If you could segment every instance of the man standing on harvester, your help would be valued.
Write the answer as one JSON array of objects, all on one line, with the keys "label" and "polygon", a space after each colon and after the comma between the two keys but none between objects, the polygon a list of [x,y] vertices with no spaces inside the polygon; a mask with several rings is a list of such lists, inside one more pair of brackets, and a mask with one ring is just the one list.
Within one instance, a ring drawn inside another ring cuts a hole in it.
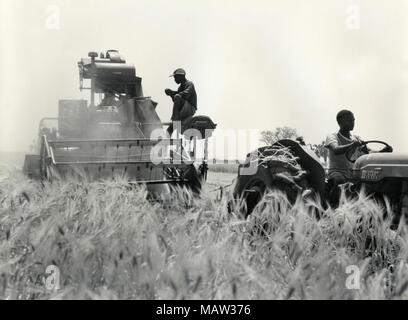
[{"label": "man standing on harvester", "polygon": [[[169,77],[174,77],[174,81],[179,85],[178,91],[174,91],[170,89],[165,89],[165,93],[172,98],[173,102],[173,109],[171,119],[172,122],[176,121],[180,121],[182,126],[186,120],[192,117],[195,113],[197,109],[197,96],[193,82],[186,79],[186,72],[180,68],[175,70],[173,74]],[[173,132],[174,128],[172,123],[167,130],[170,136]]]}]

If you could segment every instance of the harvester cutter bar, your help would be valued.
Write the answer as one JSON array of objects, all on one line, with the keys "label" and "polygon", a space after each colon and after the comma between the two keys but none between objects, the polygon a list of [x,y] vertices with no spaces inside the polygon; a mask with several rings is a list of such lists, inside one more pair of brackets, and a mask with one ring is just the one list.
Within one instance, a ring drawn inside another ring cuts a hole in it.
[{"label": "harvester cutter bar", "polygon": [[157,156],[157,164],[151,157],[152,148],[161,142],[160,147],[175,146],[179,143],[181,144],[181,139],[115,139],[93,140],[66,140],[48,141],[43,135],[41,157],[41,176],[48,178],[55,174],[62,177],[73,174],[88,177],[91,179],[107,178],[113,174],[125,174],[133,181],[140,183],[157,184],[179,182],[184,181],[176,176],[170,182],[165,179],[166,174],[165,172],[166,168],[173,167],[182,168],[191,164],[188,159],[178,158],[164,154],[159,149]]},{"label": "harvester cutter bar", "polygon": [[[135,161],[80,161],[60,162],[56,162],[53,164],[60,165],[74,165],[79,164],[84,165],[88,164],[92,165],[93,164],[100,165],[107,164],[105,165],[116,164],[124,164],[122,165],[129,164],[153,164],[151,160],[137,160]],[[179,160],[175,160],[167,159],[167,162],[166,160],[157,164],[154,164],[155,166],[165,166],[174,165],[191,164],[191,160],[189,161],[184,162]]]},{"label": "harvester cutter bar", "polygon": [[79,147],[84,145],[87,146],[118,146],[116,147],[130,146],[128,147],[137,146],[148,145],[153,146],[159,143],[167,143],[167,141],[169,145],[175,145],[180,144],[181,146],[182,140],[180,139],[152,139],[143,138],[139,139],[113,139],[95,140],[91,139],[83,140],[52,140],[48,141],[48,145],[58,148],[64,148]]},{"label": "harvester cutter bar", "polygon": [[176,179],[172,180],[159,180],[141,181],[129,181],[129,184],[163,184],[167,184],[180,183],[188,181],[188,179]]},{"label": "harvester cutter bar", "polygon": [[[85,140],[53,140],[49,141],[43,136],[44,145],[47,155],[51,158],[51,162],[55,165],[76,164],[136,164],[151,162],[150,155],[150,149],[160,143],[161,147],[174,146],[178,147],[182,145],[182,139],[148,139],[144,138],[136,139],[115,139],[93,140],[89,139]],[[181,161],[177,159],[177,161],[170,157],[163,157],[160,162],[173,164]]]}]

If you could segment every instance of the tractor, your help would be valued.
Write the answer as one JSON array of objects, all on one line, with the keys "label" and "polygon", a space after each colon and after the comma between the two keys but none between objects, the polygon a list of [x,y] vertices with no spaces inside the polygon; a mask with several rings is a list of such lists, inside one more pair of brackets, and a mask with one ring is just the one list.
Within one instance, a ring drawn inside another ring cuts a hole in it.
[{"label": "tractor", "polygon": [[[172,185],[184,186],[196,193],[200,192],[202,182],[206,179],[207,169],[207,141],[216,125],[208,116],[193,116],[183,122],[175,138],[168,137],[164,128],[171,123],[162,123],[156,111],[157,103],[150,98],[143,95],[142,79],[136,75],[135,67],[127,62],[117,50],[109,50],[105,53],[90,52],[87,58],[83,58],[78,62],[80,90],[90,90],[90,103],[86,100],[59,100],[58,117],[41,119],[39,126],[38,149],[36,154],[29,154],[25,156],[23,171],[28,177],[50,180],[57,178],[79,177],[91,181],[110,178],[116,175],[124,176],[132,184],[145,184],[150,195],[160,195],[170,192]],[[205,141],[204,154],[200,158],[197,154],[197,141]],[[184,139],[183,133],[189,129],[198,134],[190,134],[188,139]],[[100,102],[95,101],[99,97]]]},{"label": "tractor", "polygon": [[[319,202],[324,208],[328,207],[328,197],[330,186],[327,181],[326,171],[320,160],[311,149],[292,140],[287,139],[276,142],[271,146],[262,147],[247,155],[246,161],[238,167],[238,173],[233,192],[233,198],[242,202],[243,214],[246,218],[252,212],[267,191],[276,190],[284,192],[290,202],[294,203],[298,197],[313,198]],[[392,228],[398,227],[402,215],[408,222],[408,154],[370,152],[354,159],[350,148],[346,153],[346,158],[353,163],[353,178],[348,184],[349,195],[353,195],[364,189],[367,194],[384,203],[387,198],[393,210]],[[379,144],[390,145],[381,141],[366,141],[363,145]],[[255,172],[250,172],[250,166],[256,167]]]}]

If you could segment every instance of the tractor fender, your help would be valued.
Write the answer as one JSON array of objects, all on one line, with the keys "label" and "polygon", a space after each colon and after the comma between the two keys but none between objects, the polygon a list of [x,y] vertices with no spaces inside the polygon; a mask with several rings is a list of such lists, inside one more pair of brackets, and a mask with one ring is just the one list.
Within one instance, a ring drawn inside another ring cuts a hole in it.
[{"label": "tractor fender", "polygon": [[298,195],[306,189],[300,185],[293,179],[305,173],[297,168],[297,172],[287,170],[284,165],[275,166],[279,163],[274,161],[274,166],[266,166],[260,165],[254,175],[239,175],[235,183],[233,194],[235,201],[244,201],[245,206],[244,211],[245,217],[249,215],[261,200],[266,191],[277,190],[284,192],[291,203],[295,202]]},{"label": "tractor fender", "polygon": [[294,156],[298,158],[298,162],[302,169],[308,172],[308,181],[311,187],[323,200],[325,191],[326,186],[325,181],[326,176],[324,168],[320,161],[314,152],[308,148],[301,145],[295,141],[289,139],[285,139],[277,142],[273,145],[280,145],[285,147],[289,147]]}]

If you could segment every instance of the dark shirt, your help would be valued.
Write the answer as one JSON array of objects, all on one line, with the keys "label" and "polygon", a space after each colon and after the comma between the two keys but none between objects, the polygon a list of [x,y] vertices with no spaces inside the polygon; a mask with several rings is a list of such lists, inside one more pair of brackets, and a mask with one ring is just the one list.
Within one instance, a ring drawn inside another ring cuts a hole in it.
[{"label": "dark shirt", "polygon": [[180,84],[179,89],[178,87],[177,93],[181,95],[181,97],[189,102],[193,107],[197,109],[197,96],[194,85],[192,81],[186,80],[184,83]]}]

